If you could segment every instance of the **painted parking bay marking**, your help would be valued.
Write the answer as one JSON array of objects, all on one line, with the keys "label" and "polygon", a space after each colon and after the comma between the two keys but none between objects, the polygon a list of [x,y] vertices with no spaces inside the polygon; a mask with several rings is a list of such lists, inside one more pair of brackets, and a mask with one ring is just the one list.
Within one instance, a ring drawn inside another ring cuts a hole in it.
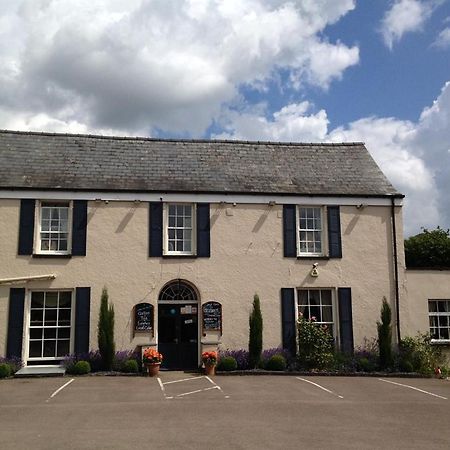
[{"label": "painted parking bay marking", "polygon": [[447,400],[447,398],[418,388],[408,385],[392,381],[379,378],[378,380],[384,382],[403,387],[411,389],[425,394],[439,398],[445,400]]},{"label": "painted parking bay marking", "polygon": [[344,397],[340,395],[339,395],[332,391],[324,387],[319,384],[306,379],[300,377],[296,377],[297,379],[313,385],[335,396],[341,399],[345,398]]},{"label": "painted parking bay marking", "polygon": [[[206,376],[197,376],[199,377],[184,378],[184,379],[168,381],[169,382],[164,382],[158,377],[157,379],[160,387],[163,394],[166,399],[180,398],[197,393],[213,390],[217,390],[223,394],[225,398],[229,398],[229,396],[224,394],[224,393],[220,386],[215,383],[210,377]],[[165,386],[171,384],[183,382],[188,382],[194,380],[198,380],[200,379],[205,379],[209,381],[213,386],[181,393],[174,396],[169,396],[167,395]]]},{"label": "painted parking bay marking", "polygon": [[69,381],[53,392],[49,398],[45,401],[47,402],[54,397],[61,391],[66,387],[71,384],[74,380],[75,379],[70,379]]}]

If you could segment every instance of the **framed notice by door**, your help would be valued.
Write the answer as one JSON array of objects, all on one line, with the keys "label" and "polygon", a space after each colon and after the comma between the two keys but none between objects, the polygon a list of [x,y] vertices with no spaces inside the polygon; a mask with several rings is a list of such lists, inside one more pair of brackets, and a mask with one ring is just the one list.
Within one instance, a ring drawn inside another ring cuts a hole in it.
[{"label": "framed notice by door", "polygon": [[134,306],[134,333],[139,333],[143,332],[150,333],[154,336],[154,308],[152,304],[148,303],[140,303]]},{"label": "framed notice by door", "polygon": [[202,305],[202,324],[203,334],[209,331],[219,331],[222,335],[222,305],[218,302],[214,301],[210,301]]}]

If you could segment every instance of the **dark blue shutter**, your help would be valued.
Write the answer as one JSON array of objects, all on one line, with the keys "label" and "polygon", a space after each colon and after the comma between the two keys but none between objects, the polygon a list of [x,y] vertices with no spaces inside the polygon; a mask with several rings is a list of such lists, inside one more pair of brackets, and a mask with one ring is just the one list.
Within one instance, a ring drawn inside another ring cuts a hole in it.
[{"label": "dark blue shutter", "polygon": [[77,354],[85,353],[89,352],[90,320],[90,287],[77,287],[76,290],[75,315],[75,339],[74,352]]},{"label": "dark blue shutter", "polygon": [[295,309],[295,305],[294,288],[281,288],[281,301],[282,323],[282,340],[283,348],[289,350],[293,356],[296,352],[296,326]]},{"label": "dark blue shutter", "polygon": [[209,203],[198,203],[197,206],[197,256],[200,257],[210,257],[210,207]]},{"label": "dark blue shutter", "polygon": [[338,288],[339,316],[340,342],[340,347],[342,352],[349,353],[353,353],[354,347],[353,333],[352,314],[352,307],[351,288]]},{"label": "dark blue shutter", "polygon": [[296,218],[296,205],[283,205],[283,232],[284,254],[285,257],[297,257],[297,241]]},{"label": "dark blue shutter", "polygon": [[72,255],[77,256],[85,256],[86,254],[87,221],[87,200],[75,200],[73,203],[73,215],[72,238]]},{"label": "dark blue shutter", "polygon": [[163,240],[163,202],[150,202],[149,215],[149,234],[149,257],[158,257],[162,256]]},{"label": "dark blue shutter", "polygon": [[22,199],[20,206],[19,233],[18,255],[32,255],[33,251],[34,232],[35,214],[35,199]]},{"label": "dark blue shutter", "polygon": [[8,325],[7,350],[6,354],[9,358],[13,357],[22,358],[23,325],[24,316],[25,288],[10,288],[9,306]]},{"label": "dark blue shutter", "polygon": [[329,253],[329,258],[342,258],[341,232],[340,219],[340,210],[339,206],[327,206],[328,226]]}]

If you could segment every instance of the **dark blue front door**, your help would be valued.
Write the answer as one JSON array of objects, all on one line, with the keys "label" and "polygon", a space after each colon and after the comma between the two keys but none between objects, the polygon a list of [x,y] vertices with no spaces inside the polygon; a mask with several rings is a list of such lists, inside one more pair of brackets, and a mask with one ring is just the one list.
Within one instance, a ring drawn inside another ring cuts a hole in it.
[{"label": "dark blue front door", "polygon": [[187,304],[158,304],[158,349],[163,355],[163,359],[162,368],[171,369],[193,369],[198,368],[198,314],[197,305]]}]

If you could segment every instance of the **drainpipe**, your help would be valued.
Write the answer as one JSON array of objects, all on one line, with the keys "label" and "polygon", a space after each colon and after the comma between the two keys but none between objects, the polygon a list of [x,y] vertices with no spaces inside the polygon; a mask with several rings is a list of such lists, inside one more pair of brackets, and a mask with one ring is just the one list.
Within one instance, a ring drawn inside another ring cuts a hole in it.
[{"label": "drainpipe", "polygon": [[393,244],[394,270],[395,288],[395,303],[396,309],[397,331],[397,340],[399,345],[401,338],[400,328],[399,293],[398,268],[397,238],[396,233],[395,206],[395,198],[393,195],[391,198],[391,218],[392,222]]}]

